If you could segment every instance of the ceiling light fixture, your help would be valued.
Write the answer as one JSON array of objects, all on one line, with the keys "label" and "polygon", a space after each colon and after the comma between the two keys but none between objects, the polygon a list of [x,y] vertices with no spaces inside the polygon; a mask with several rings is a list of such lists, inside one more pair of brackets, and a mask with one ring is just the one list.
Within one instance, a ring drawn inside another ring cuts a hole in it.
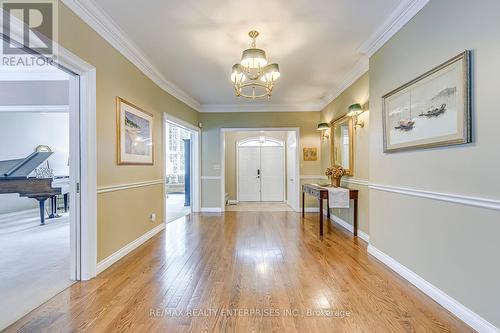
[{"label": "ceiling light fixture", "polygon": [[280,77],[279,66],[275,63],[269,64],[264,50],[256,48],[256,39],[259,35],[258,31],[252,30],[248,34],[252,39],[251,48],[244,50],[241,59],[240,64],[236,64],[232,66],[231,80],[234,86],[236,96],[254,99],[266,97],[270,98],[276,80]]}]

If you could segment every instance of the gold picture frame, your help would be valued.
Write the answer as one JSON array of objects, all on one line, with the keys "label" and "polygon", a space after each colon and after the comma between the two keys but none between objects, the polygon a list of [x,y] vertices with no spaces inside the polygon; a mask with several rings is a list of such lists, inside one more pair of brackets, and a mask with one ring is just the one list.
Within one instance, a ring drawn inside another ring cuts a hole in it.
[{"label": "gold picture frame", "polygon": [[306,161],[317,161],[317,148],[313,147],[311,148],[303,148],[303,160]]},{"label": "gold picture frame", "polygon": [[154,165],[154,139],[153,135],[154,121],[153,115],[147,112],[122,98],[116,96],[116,103],[117,139],[117,165]]},{"label": "gold picture frame", "polygon": [[387,94],[382,97],[382,106],[384,149],[385,153],[470,143],[472,141],[471,130],[471,88],[470,51],[466,50],[454,57]]},{"label": "gold picture frame", "polygon": [[[346,171],[346,176],[354,176],[354,147],[355,143],[354,134],[354,126],[352,117],[348,115],[344,115],[330,122],[330,147],[331,165],[341,165]],[[345,146],[343,139],[345,139],[345,133],[348,137],[348,145],[347,152],[340,148]],[[348,157],[344,158],[347,153]]]}]

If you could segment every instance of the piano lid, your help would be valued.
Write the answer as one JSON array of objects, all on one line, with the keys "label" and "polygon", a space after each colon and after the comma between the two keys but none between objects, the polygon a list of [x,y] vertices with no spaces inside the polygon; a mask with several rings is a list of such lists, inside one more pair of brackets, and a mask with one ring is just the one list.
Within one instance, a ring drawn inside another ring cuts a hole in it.
[{"label": "piano lid", "polygon": [[34,152],[25,158],[21,159],[10,160],[0,161],[0,179],[22,179],[26,178],[41,164],[51,156],[54,152]]}]

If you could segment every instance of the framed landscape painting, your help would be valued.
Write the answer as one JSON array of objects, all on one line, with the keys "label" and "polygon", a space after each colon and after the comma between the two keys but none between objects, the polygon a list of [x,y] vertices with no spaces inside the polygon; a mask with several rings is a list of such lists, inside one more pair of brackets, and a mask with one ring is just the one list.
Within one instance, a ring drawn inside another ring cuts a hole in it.
[{"label": "framed landscape painting", "polygon": [[470,51],[465,51],[428,72],[387,94],[382,97],[383,107],[384,152],[392,152],[405,150],[462,144],[471,142],[471,112],[470,89]]},{"label": "framed landscape painting", "polygon": [[154,161],[153,158],[153,116],[143,110],[121,98],[117,96],[116,101],[117,123],[117,163],[121,165],[137,165],[141,164],[152,165]]}]

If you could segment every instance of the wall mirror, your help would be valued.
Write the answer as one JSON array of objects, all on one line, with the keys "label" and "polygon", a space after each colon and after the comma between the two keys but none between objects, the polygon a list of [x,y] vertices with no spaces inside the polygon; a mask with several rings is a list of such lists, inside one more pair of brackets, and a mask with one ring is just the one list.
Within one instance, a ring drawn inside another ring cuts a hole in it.
[{"label": "wall mirror", "polygon": [[346,176],[353,176],[354,164],[354,131],[352,117],[346,115],[331,122],[331,131],[330,135],[331,139],[331,161],[332,165],[341,165],[346,171]]}]

